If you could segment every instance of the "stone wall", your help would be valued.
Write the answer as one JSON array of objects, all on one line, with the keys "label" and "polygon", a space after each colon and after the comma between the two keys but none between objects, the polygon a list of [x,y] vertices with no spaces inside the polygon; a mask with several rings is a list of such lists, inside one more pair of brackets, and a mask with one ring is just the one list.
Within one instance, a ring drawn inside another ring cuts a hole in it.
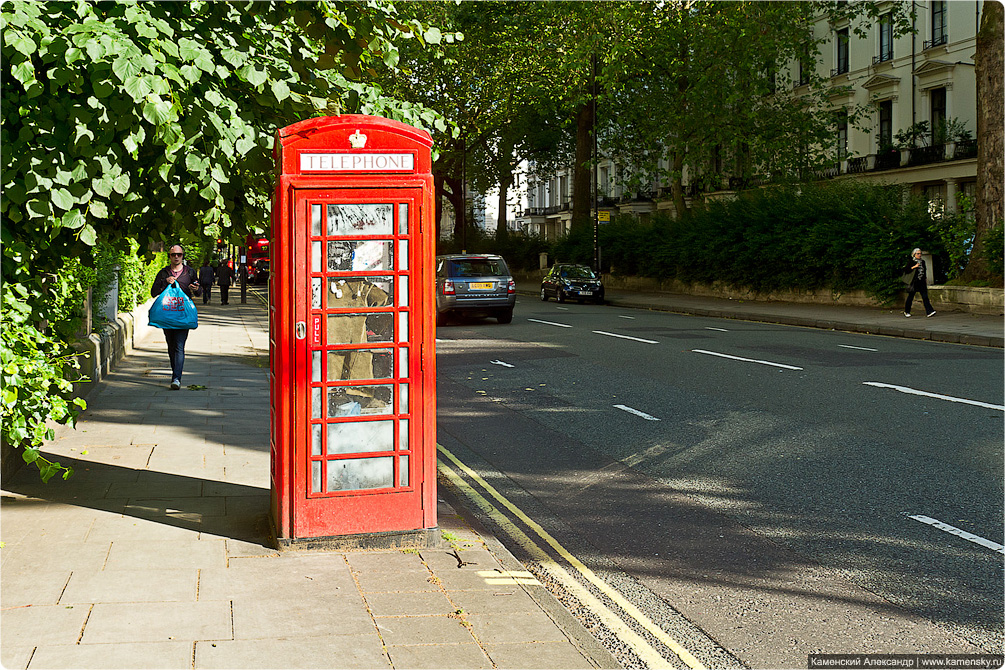
[{"label": "stone wall", "polygon": [[[662,281],[646,278],[603,275],[605,289],[645,292],[663,292],[686,295],[753,301],[773,301],[814,304],[834,304],[875,307],[887,306],[862,291],[835,292],[830,290],[814,291],[790,291],[759,292],[735,288],[722,283],[707,284],[688,284],[675,280]],[[936,310],[949,312],[953,311],[989,315],[1005,315],[1005,293],[1002,289],[939,285],[929,287],[929,297]],[[516,273],[521,280],[539,282],[545,271]],[[894,302],[902,305],[907,295],[903,290]]]}]

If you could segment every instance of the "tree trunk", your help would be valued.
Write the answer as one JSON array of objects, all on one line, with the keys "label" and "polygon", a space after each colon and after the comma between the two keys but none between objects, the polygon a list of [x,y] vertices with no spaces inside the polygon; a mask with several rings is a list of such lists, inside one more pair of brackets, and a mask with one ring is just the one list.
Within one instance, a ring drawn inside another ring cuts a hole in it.
[{"label": "tree trunk", "polygon": [[445,196],[444,189],[444,177],[434,172],[433,176],[435,200],[435,231],[436,235],[435,239],[438,241],[441,238],[443,206],[442,201]]},{"label": "tree trunk", "polygon": [[497,241],[505,241],[508,237],[508,217],[507,208],[508,190],[512,183],[512,179],[505,181],[501,181],[499,188],[500,189],[498,201],[499,214],[498,215],[496,233],[495,237]]},{"label": "tree trunk", "polygon": [[682,174],[683,164],[683,156],[682,152],[678,151],[674,155],[671,189],[672,198],[676,212],[676,217],[679,218],[683,216],[688,209],[683,190]]},{"label": "tree trunk", "polygon": [[445,175],[443,178],[444,183],[450,190],[444,189],[443,194],[451,204],[454,210],[454,226],[453,235],[455,240],[463,240],[464,236],[466,209],[463,201],[462,180]]},{"label": "tree trunk", "polygon": [[499,193],[498,204],[498,213],[496,233],[496,240],[502,242],[508,238],[508,216],[507,207],[508,191],[514,182],[513,173],[514,167],[513,154],[514,150],[512,141],[505,141],[501,144],[498,165]]},{"label": "tree trunk", "polygon": [[[977,39],[975,66],[977,85],[977,176],[975,205],[976,233],[970,259],[962,277],[965,281],[989,279],[991,275],[986,260],[985,242],[989,231],[1003,222],[1003,181],[1005,177],[1003,170],[1003,135],[1005,131],[1005,98],[1003,94],[1003,52],[1005,48],[1005,29],[1003,25],[1003,5],[999,2],[985,2]],[[1003,249],[994,249],[991,253],[1001,254]]]},{"label": "tree trunk", "polygon": [[573,181],[573,198],[572,225],[573,229],[590,226],[592,222],[591,211],[593,205],[591,196],[592,188],[592,166],[593,132],[595,121],[593,113],[593,105],[591,101],[585,101],[576,113],[576,123],[577,129],[574,174]]}]

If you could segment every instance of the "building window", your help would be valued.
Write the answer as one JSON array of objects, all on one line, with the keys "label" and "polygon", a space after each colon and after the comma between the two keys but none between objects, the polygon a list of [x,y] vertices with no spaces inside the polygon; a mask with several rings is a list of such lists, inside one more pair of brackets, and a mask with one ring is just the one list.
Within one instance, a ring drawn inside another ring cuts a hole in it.
[{"label": "building window", "polygon": [[848,114],[846,110],[840,110],[837,115],[837,157],[838,161],[844,160],[848,154]]},{"label": "building window", "polygon": [[946,101],[946,87],[930,90],[930,96],[931,110],[930,117],[932,140],[932,144],[940,144],[945,143]]},{"label": "building window", "polygon": [[893,148],[892,100],[887,100],[879,103],[879,148],[881,152]]},{"label": "building window", "polygon": [[844,28],[836,31],[836,67],[832,72],[832,77],[849,72],[849,28]]},{"label": "building window", "polygon": [[880,18],[879,25],[879,54],[874,59],[874,64],[887,61],[892,60],[893,56],[893,35],[892,14],[885,14]]},{"label": "building window", "polygon": [[932,28],[930,41],[925,41],[923,48],[926,49],[941,45],[946,44],[948,40],[947,19],[947,2],[944,0],[933,0],[931,3],[931,22]]},{"label": "building window", "polygon": [[800,60],[799,65],[799,85],[806,85],[810,83],[810,68],[808,64],[802,60]]}]

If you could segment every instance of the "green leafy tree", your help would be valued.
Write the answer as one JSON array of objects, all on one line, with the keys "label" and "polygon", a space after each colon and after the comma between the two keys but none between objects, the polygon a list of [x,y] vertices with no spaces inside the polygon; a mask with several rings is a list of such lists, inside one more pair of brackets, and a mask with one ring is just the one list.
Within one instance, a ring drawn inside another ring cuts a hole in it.
[{"label": "green leafy tree", "polygon": [[[444,44],[442,50],[403,50],[401,68],[389,78],[388,90],[398,97],[436,108],[457,126],[434,135],[441,150],[433,169],[438,193],[450,202],[456,214],[454,236],[463,236],[467,223],[462,184],[467,180],[479,190],[500,189],[500,211],[504,213],[506,197],[515,179],[514,169],[523,160],[535,160],[545,171],[569,156],[573,131],[569,124],[571,105],[580,88],[568,86],[570,42],[569,15],[588,3],[542,3],[508,2],[481,3],[425,2],[411,4],[423,19],[463,33],[464,40]],[[504,218],[496,231],[503,235],[507,226]]]},{"label": "green leafy tree", "polygon": [[[813,39],[813,22],[822,15],[833,21],[847,21],[861,35],[882,9],[879,3],[792,2],[692,2],[660,4],[632,3],[622,9],[622,38],[615,40],[604,68],[607,95],[600,124],[611,131],[601,134],[613,155],[627,158],[636,185],[658,179],[669,182],[677,212],[687,211],[683,190],[685,171],[690,183],[718,189],[727,175],[745,183],[758,173],[776,180],[802,180],[833,159],[835,126],[830,100],[834,92],[830,79],[815,72],[822,39]],[[894,33],[899,34],[910,29],[908,8],[892,7]],[[809,79],[796,95],[788,65],[801,64]],[[868,118],[865,108],[847,109],[849,123],[856,124]]]},{"label": "green leafy tree", "polygon": [[[67,290],[59,275],[68,258],[86,259],[99,239],[120,251],[135,243],[143,250],[166,240],[221,235],[233,240],[268,226],[272,178],[272,146],[275,129],[306,117],[350,111],[384,115],[420,126],[441,121],[432,111],[390,99],[365,81],[380,67],[396,67],[401,39],[423,43],[441,40],[440,30],[401,15],[393,3],[377,0],[366,2],[102,2],[79,0],[75,2],[0,2],[4,78],[0,142],[4,148],[0,229],[3,251],[0,276],[25,318],[5,325],[22,329],[48,358],[61,346],[42,330],[29,330],[55,318],[53,293]],[[16,444],[24,435],[8,431],[8,419],[32,403],[55,420],[73,420],[61,409],[66,389],[57,385],[50,403],[40,386],[30,391],[23,378],[4,377],[4,438]],[[21,351],[5,338],[4,354]],[[14,353],[28,361],[34,353]]]}]

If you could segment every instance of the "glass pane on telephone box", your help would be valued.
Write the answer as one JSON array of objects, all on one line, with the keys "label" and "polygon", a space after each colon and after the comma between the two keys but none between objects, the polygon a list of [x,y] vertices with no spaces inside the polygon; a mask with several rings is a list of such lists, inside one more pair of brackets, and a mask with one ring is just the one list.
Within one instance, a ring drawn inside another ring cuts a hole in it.
[{"label": "glass pane on telephone box", "polygon": [[408,414],[410,285],[408,203],[311,203],[309,215],[311,238],[309,250],[311,320],[317,330],[311,342],[312,425],[309,450],[312,496],[359,490],[408,488],[410,480],[408,469],[410,451]]}]

